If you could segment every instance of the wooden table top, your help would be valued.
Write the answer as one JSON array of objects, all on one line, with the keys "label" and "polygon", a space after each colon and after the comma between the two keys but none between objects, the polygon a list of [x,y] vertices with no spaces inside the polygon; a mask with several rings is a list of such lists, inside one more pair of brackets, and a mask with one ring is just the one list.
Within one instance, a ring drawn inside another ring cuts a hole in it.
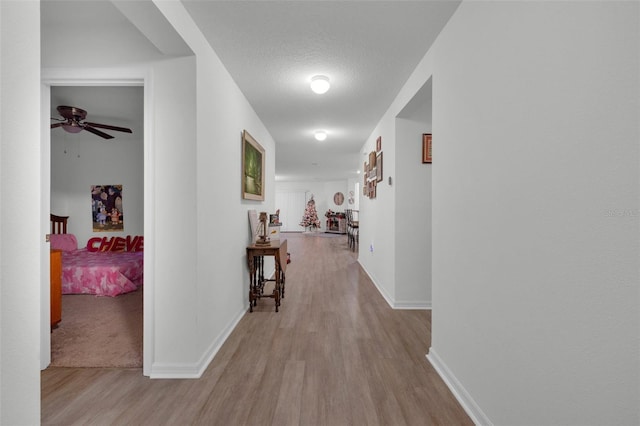
[{"label": "wooden table top", "polygon": [[252,244],[246,247],[249,249],[265,249],[272,248],[276,249],[281,247],[282,246],[286,246],[286,239],[282,239],[278,240],[271,240],[269,245],[260,245]]}]

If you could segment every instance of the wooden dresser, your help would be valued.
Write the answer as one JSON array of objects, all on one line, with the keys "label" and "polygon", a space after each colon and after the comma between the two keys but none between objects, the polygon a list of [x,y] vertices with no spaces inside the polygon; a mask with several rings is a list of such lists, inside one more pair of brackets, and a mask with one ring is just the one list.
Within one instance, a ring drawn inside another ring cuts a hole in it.
[{"label": "wooden dresser", "polygon": [[51,294],[50,298],[51,310],[51,328],[53,328],[61,321],[62,307],[62,251],[53,249],[50,252],[50,282]]}]

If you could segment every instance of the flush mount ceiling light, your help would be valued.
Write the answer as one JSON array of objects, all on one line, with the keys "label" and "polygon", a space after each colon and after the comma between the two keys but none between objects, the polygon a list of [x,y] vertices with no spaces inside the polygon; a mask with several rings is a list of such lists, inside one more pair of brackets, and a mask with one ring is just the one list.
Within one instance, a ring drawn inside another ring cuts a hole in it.
[{"label": "flush mount ceiling light", "polygon": [[326,140],[327,136],[327,134],[325,131],[319,130],[320,131],[316,131],[314,135],[315,139],[319,141],[323,141]]},{"label": "flush mount ceiling light", "polygon": [[329,77],[322,75],[317,75],[311,78],[311,88],[314,93],[319,94],[324,94],[329,90],[330,86]]}]

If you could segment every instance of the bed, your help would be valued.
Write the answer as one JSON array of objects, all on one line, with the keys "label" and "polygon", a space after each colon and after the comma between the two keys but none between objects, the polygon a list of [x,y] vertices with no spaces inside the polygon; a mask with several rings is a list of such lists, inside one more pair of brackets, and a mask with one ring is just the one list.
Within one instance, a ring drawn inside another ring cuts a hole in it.
[{"label": "bed", "polygon": [[143,251],[130,252],[126,251],[90,251],[85,248],[79,249],[76,237],[72,234],[67,234],[67,217],[51,214],[51,249],[62,250],[62,294],[91,294],[99,296],[109,296],[113,297],[135,291],[143,284]]}]

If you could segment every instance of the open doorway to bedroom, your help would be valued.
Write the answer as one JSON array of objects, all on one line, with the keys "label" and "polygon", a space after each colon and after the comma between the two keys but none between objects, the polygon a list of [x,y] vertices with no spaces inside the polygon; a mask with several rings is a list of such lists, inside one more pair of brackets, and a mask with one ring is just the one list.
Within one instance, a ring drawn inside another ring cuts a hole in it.
[{"label": "open doorway to bedroom", "polygon": [[[67,233],[76,237],[78,255],[91,256],[82,258],[82,269],[70,270],[71,253],[63,252],[62,303],[61,321],[51,331],[51,366],[72,367],[143,367],[143,318],[142,253],[125,253],[112,261],[120,263],[123,257],[131,255],[117,272],[113,263],[108,266],[109,270],[100,271],[102,260],[94,259],[86,250],[114,248],[118,251],[136,251],[144,248],[144,87],[140,85],[123,86],[50,86],[50,113],[52,118],[61,118],[57,110],[60,105],[73,106],[87,111],[84,121],[131,129],[132,133],[103,128],[98,129],[114,138],[108,139],[85,130],[74,133],[59,127],[50,130],[50,213],[68,217]],[[84,261],[95,262],[89,269],[84,266]],[[116,247],[116,241],[125,241]]]},{"label": "open doorway to bedroom", "polygon": [[432,172],[432,164],[425,161],[423,154],[423,135],[432,133],[433,99],[433,77],[430,77],[398,114],[395,119],[396,133],[396,164],[402,164],[402,168],[397,168],[395,179],[399,182],[411,182],[413,185],[396,185],[396,206],[402,206],[400,220],[396,221],[396,240],[404,243],[396,246],[396,307],[408,309],[430,309],[432,305],[432,193],[433,189]]}]

